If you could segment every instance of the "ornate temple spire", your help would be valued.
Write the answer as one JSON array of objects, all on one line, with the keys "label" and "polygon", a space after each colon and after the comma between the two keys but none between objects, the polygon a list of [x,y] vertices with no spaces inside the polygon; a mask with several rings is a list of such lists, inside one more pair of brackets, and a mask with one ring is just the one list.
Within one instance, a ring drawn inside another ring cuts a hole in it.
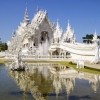
[{"label": "ornate temple spire", "polygon": [[54,33],[55,37],[59,37],[60,38],[62,34],[62,30],[59,24],[58,19],[57,20],[56,28]]},{"label": "ornate temple spire", "polygon": [[26,3],[26,7],[24,17],[24,22],[29,23],[30,23],[30,21],[28,13],[27,5]]},{"label": "ornate temple spire", "polygon": [[61,40],[62,32],[62,30],[59,24],[58,19],[57,22],[56,27],[54,33],[54,38],[56,42]]},{"label": "ornate temple spire", "polygon": [[66,31],[63,36],[63,41],[70,42],[77,41],[75,40],[76,38],[74,32],[74,28],[73,30],[70,24],[68,19],[68,23],[67,26]]},{"label": "ornate temple spire", "polygon": [[70,24],[69,19],[68,22],[65,34],[67,34],[65,35],[73,33],[73,31]]},{"label": "ornate temple spire", "polygon": [[25,35],[28,31],[28,25],[30,24],[30,20],[28,14],[27,4],[26,2],[26,7],[24,15],[24,18],[22,22],[20,22],[20,26],[19,24],[17,31],[16,29],[16,34],[19,35],[23,35],[21,34]]}]

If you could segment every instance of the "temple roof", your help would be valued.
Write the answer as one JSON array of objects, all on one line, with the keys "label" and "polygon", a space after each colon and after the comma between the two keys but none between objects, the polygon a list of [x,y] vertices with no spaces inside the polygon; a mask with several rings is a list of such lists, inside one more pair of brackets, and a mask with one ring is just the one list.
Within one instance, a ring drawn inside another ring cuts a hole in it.
[{"label": "temple roof", "polygon": [[31,27],[33,27],[34,29],[38,29],[38,27],[42,22],[46,16],[47,12],[43,10],[39,10],[35,15],[33,19],[32,18]]},{"label": "temple roof", "polygon": [[38,10],[33,19],[32,20],[31,25],[32,31],[33,29],[38,30],[40,25],[41,25],[44,20],[45,19],[46,19],[51,29],[53,30],[53,25],[49,19],[48,20],[47,11],[45,10]]}]

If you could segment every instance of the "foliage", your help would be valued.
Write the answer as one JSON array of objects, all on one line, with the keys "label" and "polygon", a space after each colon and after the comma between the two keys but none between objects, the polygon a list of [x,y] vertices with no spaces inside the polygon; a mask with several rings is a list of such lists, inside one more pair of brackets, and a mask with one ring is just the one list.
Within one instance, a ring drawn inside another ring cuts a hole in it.
[{"label": "foliage", "polygon": [[[86,34],[86,36],[81,38],[83,39],[83,43],[89,43],[87,44],[92,43],[93,35],[94,34]],[[100,39],[100,36],[97,37]]]},{"label": "foliage", "polygon": [[93,34],[88,35],[90,34],[86,34],[85,38],[84,36],[83,39],[83,43],[92,43],[93,35]]},{"label": "foliage", "polygon": [[4,43],[0,41],[0,52],[3,51],[7,50],[8,46],[7,47],[7,43]]}]

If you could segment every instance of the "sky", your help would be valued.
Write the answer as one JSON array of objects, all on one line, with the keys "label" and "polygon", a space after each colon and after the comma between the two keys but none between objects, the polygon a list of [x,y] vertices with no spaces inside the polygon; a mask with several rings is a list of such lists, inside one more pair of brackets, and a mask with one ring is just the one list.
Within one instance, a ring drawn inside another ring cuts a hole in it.
[{"label": "sky", "polygon": [[56,22],[58,18],[59,20],[60,26],[62,27],[63,31],[65,31],[67,26],[68,20],[69,20],[72,27],[75,31],[77,41],[82,42],[82,37],[86,35],[87,34],[94,34],[94,33],[96,29],[97,34],[100,35],[100,0],[0,0],[0,37],[2,41],[6,42],[10,40],[13,32],[17,30],[18,27],[23,20],[25,10],[26,6],[26,1],[27,3],[27,4],[29,15],[30,20],[32,20],[32,19],[36,13],[37,8],[45,10],[47,10],[49,19],[53,22]]}]

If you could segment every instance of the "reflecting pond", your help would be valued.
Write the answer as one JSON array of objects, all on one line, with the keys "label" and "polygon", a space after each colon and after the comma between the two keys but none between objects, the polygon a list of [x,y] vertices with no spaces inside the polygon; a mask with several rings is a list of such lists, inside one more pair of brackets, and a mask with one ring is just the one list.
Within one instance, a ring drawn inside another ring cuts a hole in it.
[{"label": "reflecting pond", "polygon": [[85,73],[74,71],[73,69],[66,66],[63,66],[59,64],[45,63],[29,63],[31,64],[27,64],[29,68],[28,70],[24,72],[10,71],[9,70],[8,65],[0,65],[0,100],[100,100],[100,75],[94,74]]}]

